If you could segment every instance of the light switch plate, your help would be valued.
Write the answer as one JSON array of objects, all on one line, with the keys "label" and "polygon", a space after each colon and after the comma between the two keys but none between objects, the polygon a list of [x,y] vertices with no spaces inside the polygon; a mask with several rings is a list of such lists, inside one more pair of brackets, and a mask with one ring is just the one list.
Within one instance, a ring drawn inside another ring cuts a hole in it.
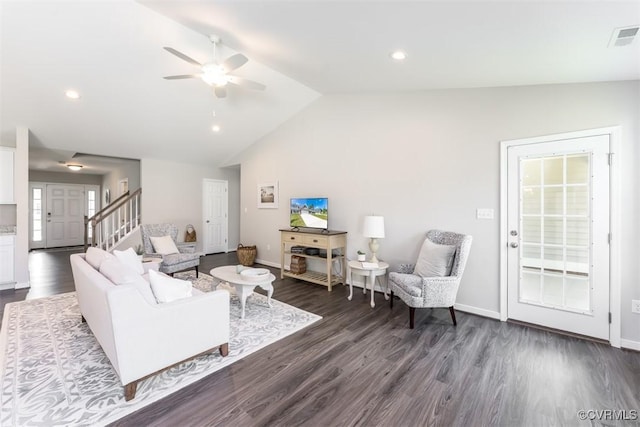
[{"label": "light switch plate", "polygon": [[476,218],[479,219],[494,219],[494,210],[490,208],[478,208],[476,211]]},{"label": "light switch plate", "polygon": [[632,312],[640,314],[640,300],[632,300]]}]

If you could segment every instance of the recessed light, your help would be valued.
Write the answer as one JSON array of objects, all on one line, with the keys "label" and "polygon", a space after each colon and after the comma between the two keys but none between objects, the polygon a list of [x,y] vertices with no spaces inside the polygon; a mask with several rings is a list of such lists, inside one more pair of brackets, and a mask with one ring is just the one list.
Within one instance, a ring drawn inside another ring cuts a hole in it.
[{"label": "recessed light", "polygon": [[213,125],[212,127],[212,131],[218,133],[216,132],[220,132],[221,128],[219,125]]},{"label": "recessed light", "polygon": [[392,52],[390,55],[392,59],[399,61],[405,60],[407,56],[406,53],[400,50],[399,50]]},{"label": "recessed light", "polygon": [[80,98],[80,94],[77,91],[73,90],[67,90],[65,93],[66,96],[71,99],[78,99]]},{"label": "recessed light", "polygon": [[82,165],[74,164],[68,164],[66,165],[70,170],[75,171],[80,171],[83,167]]}]

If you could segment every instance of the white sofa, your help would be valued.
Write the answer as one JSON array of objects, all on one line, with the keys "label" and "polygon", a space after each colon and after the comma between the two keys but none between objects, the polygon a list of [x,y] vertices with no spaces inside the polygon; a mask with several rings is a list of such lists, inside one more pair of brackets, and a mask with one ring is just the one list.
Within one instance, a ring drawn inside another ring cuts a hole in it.
[{"label": "white sofa", "polygon": [[229,330],[229,292],[222,290],[204,293],[194,288],[192,297],[161,304],[156,302],[148,281],[148,274],[140,275],[116,260],[114,256],[97,248],[89,248],[86,254],[72,254],[70,260],[81,314],[102,347],[123,384],[127,402],[134,398],[138,382],[178,363],[202,354],[219,349],[222,356],[228,355]]}]

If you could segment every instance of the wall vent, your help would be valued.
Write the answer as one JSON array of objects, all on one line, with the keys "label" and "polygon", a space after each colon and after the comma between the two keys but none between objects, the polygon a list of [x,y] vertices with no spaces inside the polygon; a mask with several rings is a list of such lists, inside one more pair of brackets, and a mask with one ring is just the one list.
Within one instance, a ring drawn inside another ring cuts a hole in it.
[{"label": "wall vent", "polygon": [[632,44],[636,37],[640,29],[640,26],[635,25],[630,27],[618,28],[614,30],[611,39],[609,43],[609,47],[617,47],[626,46]]}]

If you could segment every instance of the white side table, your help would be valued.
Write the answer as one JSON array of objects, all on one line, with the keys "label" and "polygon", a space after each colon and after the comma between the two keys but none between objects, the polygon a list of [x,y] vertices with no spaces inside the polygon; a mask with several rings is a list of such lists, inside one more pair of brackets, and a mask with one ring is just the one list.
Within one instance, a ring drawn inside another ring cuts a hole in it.
[{"label": "white side table", "polygon": [[142,260],[142,264],[144,271],[145,274],[149,272],[149,270],[152,270],[159,271],[160,264],[162,263],[162,258],[143,258]]},{"label": "white side table", "polygon": [[[353,260],[348,263],[350,274],[350,283],[349,281],[350,293],[347,300],[351,300],[353,295],[353,275],[365,277],[365,282],[363,290],[363,293],[366,294],[367,284],[366,279],[368,276],[371,292],[371,307],[375,308],[374,295],[374,286],[377,277],[386,275],[389,264],[385,262],[380,261],[377,263],[377,267],[369,268],[363,267],[362,262]],[[385,282],[384,291],[385,299],[388,301],[389,297],[387,294],[388,286],[388,282]]]}]

